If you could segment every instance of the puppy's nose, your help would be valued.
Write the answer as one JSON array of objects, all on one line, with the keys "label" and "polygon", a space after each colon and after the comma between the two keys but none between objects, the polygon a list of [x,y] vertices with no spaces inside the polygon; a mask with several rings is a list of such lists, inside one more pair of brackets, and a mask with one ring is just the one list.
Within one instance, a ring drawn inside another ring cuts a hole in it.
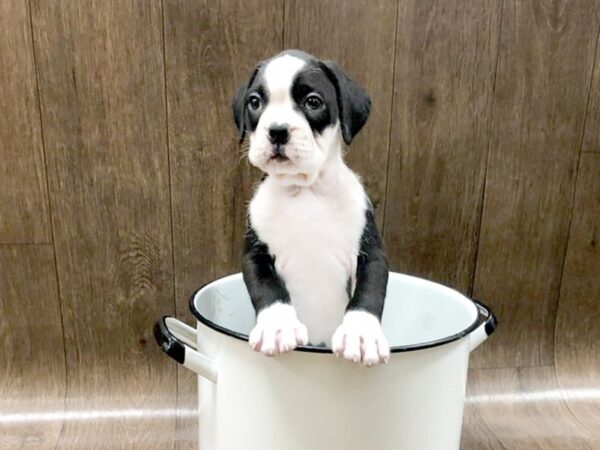
[{"label": "puppy's nose", "polygon": [[287,143],[289,139],[289,130],[288,125],[284,124],[273,124],[269,129],[269,139],[271,143],[276,144],[282,144],[282,145]]}]

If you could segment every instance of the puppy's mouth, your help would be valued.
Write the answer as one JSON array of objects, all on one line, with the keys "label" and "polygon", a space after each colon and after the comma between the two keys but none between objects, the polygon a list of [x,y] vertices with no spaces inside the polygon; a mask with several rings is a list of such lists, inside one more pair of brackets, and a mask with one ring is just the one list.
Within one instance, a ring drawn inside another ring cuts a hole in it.
[{"label": "puppy's mouth", "polygon": [[272,153],[269,159],[269,161],[283,162],[289,161],[288,157],[285,153],[285,149],[284,145],[278,144],[274,144],[272,149]]},{"label": "puppy's mouth", "polygon": [[269,158],[270,161],[282,162],[289,161],[289,159],[287,156],[279,154],[275,155],[274,155]]}]

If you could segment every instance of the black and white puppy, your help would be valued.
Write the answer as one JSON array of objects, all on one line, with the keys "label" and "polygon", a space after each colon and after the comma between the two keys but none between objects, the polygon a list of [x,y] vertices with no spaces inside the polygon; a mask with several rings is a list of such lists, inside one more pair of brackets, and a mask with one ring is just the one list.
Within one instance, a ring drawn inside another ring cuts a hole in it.
[{"label": "black and white puppy", "polygon": [[233,102],[234,118],[242,140],[247,133],[250,138],[248,157],[250,162],[267,174],[257,189],[249,206],[248,225],[243,258],[243,276],[257,314],[257,322],[249,337],[250,344],[254,350],[270,355],[286,352],[306,343],[330,345],[336,354],[368,366],[389,360],[389,346],[380,326],[388,277],[388,264],[374,220],[371,204],[357,175],[343,161],[343,143],[349,144],[366,122],[370,108],[370,97],[333,62],[319,60],[301,51],[289,50],[259,64],[248,81],[239,88]]}]

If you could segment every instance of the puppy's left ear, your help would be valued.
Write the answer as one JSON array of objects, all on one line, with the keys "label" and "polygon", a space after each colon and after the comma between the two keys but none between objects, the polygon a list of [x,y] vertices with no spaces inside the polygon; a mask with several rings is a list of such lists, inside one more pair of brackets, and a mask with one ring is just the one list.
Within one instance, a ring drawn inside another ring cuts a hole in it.
[{"label": "puppy's left ear", "polygon": [[336,90],[341,127],[342,137],[348,146],[365,124],[368,118],[370,112],[371,102],[369,95],[359,86],[333,61],[322,61],[320,64],[325,73],[334,85]]},{"label": "puppy's left ear", "polygon": [[238,129],[240,140],[240,145],[243,141],[245,136],[246,126],[245,122],[246,108],[246,100],[247,89],[250,87],[262,65],[262,63],[255,67],[251,76],[248,81],[242,84],[237,90],[234,96],[232,104],[234,121]]}]

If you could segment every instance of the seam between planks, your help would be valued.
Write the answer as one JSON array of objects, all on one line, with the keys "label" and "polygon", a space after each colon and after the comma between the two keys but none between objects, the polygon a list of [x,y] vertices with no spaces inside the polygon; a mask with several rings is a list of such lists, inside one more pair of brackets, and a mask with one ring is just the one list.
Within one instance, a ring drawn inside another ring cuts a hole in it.
[{"label": "seam between planks", "polygon": [[164,0],[161,0],[161,24],[162,42],[163,76],[164,103],[165,109],[165,121],[167,160],[169,200],[169,216],[171,232],[171,252],[172,274],[172,294],[174,310],[175,314],[177,314],[176,288],[175,265],[174,229],[173,222],[173,207],[172,184],[171,161],[171,153],[168,106],[167,75],[166,50],[166,39],[164,13]]},{"label": "seam between planks", "polygon": [[[177,295],[175,269],[175,254],[174,237],[173,214],[172,182],[171,163],[171,152],[169,126],[168,101],[167,80],[166,45],[165,21],[164,14],[164,0],[161,0],[160,4],[161,8],[161,45],[163,68],[163,82],[165,117],[166,146],[167,154],[168,187],[169,201],[169,213],[171,252],[172,297],[174,314],[177,315]],[[178,410],[179,393],[179,370],[176,366],[174,373],[175,385],[175,390],[174,405],[176,410]],[[178,413],[174,418],[174,433],[177,434],[178,424]],[[177,440],[175,439],[173,443],[173,450],[177,449]]]},{"label": "seam between planks", "polygon": [[485,196],[488,179],[488,172],[489,158],[491,150],[492,137],[493,133],[494,114],[494,110],[496,94],[496,86],[501,46],[502,30],[504,14],[504,0],[500,1],[500,16],[496,46],[497,50],[492,87],[490,111],[490,115],[487,128],[488,132],[488,142],[484,166],[483,184],[478,211],[479,219],[479,224],[477,228],[476,246],[472,263],[471,281],[468,290],[469,297],[473,297],[480,250],[481,235],[483,223]]},{"label": "seam between planks", "polygon": [[285,25],[286,21],[286,4],[288,0],[283,0],[282,3],[282,18],[283,16],[282,25],[282,42],[281,47],[282,51],[286,49],[286,29]]},{"label": "seam between planks", "polygon": [[392,84],[391,95],[388,140],[387,157],[386,176],[383,202],[383,209],[381,229],[381,235],[384,240],[385,238],[385,229],[386,221],[387,203],[389,191],[390,168],[392,156],[392,135],[394,114],[395,82],[397,58],[398,29],[400,9],[399,4],[400,0],[396,0],[396,19],[394,33],[394,41],[393,58],[391,84]]},{"label": "seam between planks", "polygon": [[[41,104],[42,100],[35,46],[32,15],[31,0],[25,0],[28,16],[30,29],[31,47],[33,60],[38,101],[38,112],[40,124],[40,129],[43,159],[47,196],[48,216],[53,257],[55,278],[58,300],[61,325],[62,342],[64,361],[64,385],[63,410],[67,410],[67,401],[69,382],[65,333],[65,325],[63,309],[63,301],[59,275],[58,273],[59,267],[57,262],[55,237],[52,208],[52,195],[49,187],[48,174],[48,167],[46,154],[47,150]],[[56,439],[56,449],[63,434],[65,423],[63,420],[60,431]]]}]

